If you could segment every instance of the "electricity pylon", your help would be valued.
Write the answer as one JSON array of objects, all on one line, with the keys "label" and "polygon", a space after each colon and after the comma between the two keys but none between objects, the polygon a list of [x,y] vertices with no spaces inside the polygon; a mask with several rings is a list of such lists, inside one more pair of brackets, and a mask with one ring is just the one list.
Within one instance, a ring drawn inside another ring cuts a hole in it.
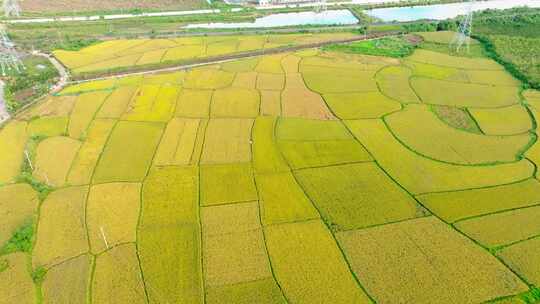
[{"label": "electricity pylon", "polygon": [[21,12],[20,6],[19,5],[18,0],[3,0],[3,5],[4,13],[6,17],[19,17]]},{"label": "electricity pylon", "polygon": [[471,37],[473,26],[473,18],[474,14],[473,7],[476,0],[469,0],[468,11],[464,18],[460,24],[458,31],[455,36],[451,43],[451,48],[458,52],[460,51],[464,44],[465,44],[467,48],[467,52],[470,52],[470,47]]}]

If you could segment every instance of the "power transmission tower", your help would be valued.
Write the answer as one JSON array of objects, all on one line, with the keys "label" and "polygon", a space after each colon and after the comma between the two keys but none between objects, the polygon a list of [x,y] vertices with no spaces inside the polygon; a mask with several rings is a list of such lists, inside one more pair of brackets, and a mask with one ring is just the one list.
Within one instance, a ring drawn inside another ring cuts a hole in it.
[{"label": "power transmission tower", "polygon": [[319,0],[315,3],[314,10],[318,13],[323,12],[327,10],[327,1],[325,0]]},{"label": "power transmission tower", "polygon": [[19,5],[18,0],[3,0],[3,5],[4,13],[6,17],[19,17],[21,12],[20,6]]},{"label": "power transmission tower", "polygon": [[20,59],[15,47],[14,43],[12,43],[8,36],[3,27],[0,27],[0,68],[2,76],[6,76],[7,72],[13,69],[18,73],[25,69],[24,65]]},{"label": "power transmission tower", "polygon": [[451,43],[450,47],[457,52],[459,52],[465,43],[468,53],[470,49],[471,36],[473,28],[473,20],[474,12],[473,7],[476,1],[477,0],[469,0],[469,4],[467,13],[461,22],[458,31],[455,36]]}]

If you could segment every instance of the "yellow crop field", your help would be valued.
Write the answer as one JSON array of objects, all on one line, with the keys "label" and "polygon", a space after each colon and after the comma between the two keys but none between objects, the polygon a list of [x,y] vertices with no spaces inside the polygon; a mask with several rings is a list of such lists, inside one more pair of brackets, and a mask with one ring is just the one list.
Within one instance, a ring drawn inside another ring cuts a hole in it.
[{"label": "yellow crop field", "polygon": [[278,145],[285,158],[292,169],[297,169],[328,166],[342,164],[371,161],[372,159],[367,151],[355,140],[338,140],[334,141],[280,141]]},{"label": "yellow crop field", "polygon": [[110,92],[104,91],[99,92],[95,92],[87,93],[83,94],[78,97],[75,105],[71,113],[68,128],[68,132],[69,136],[75,139],[79,139],[84,136],[89,125],[96,113],[104,102],[106,98],[110,95]]},{"label": "yellow crop field", "polygon": [[[424,103],[463,107],[478,107],[491,108],[507,106],[519,103],[519,88],[515,87],[502,86],[494,87],[485,85],[460,83],[423,78],[413,78],[410,83]],[[444,94],[438,94],[438,92],[447,92]]]},{"label": "yellow crop field", "polygon": [[206,164],[215,163],[228,163],[247,162],[251,160],[251,131],[253,123],[253,119],[221,119],[211,119],[208,123],[201,162]]},{"label": "yellow crop field", "polygon": [[27,184],[15,184],[6,186],[0,188],[0,244],[5,244],[11,237],[15,231],[26,224],[30,223],[34,220],[35,212],[37,211],[38,203],[37,193]]},{"label": "yellow crop field", "polygon": [[340,119],[359,119],[378,118],[382,116],[401,109],[401,105],[396,101],[378,92],[366,92],[364,93],[347,93],[327,94],[323,95],[330,108]]},{"label": "yellow crop field", "polygon": [[139,265],[135,246],[132,244],[127,244],[115,247],[96,257],[92,286],[92,300],[97,303],[147,303],[143,281]]},{"label": "yellow crop field", "polygon": [[51,137],[41,142],[37,148],[33,174],[35,178],[46,183],[46,184],[54,186],[63,186],[66,182],[67,177],[72,164],[81,146],[80,142],[67,137]]},{"label": "yellow crop field", "polygon": [[213,94],[210,117],[227,118],[253,118],[259,115],[260,101],[260,96],[256,90],[233,88],[227,88],[229,89],[216,90]]},{"label": "yellow crop field", "polygon": [[449,222],[453,222],[470,217],[535,205],[540,201],[540,183],[534,179],[529,180],[517,183],[487,188],[422,195],[417,197],[427,208],[440,217]]},{"label": "yellow crop field", "polygon": [[137,233],[142,270],[144,275],[150,301],[160,302],[166,297],[168,301],[187,303],[201,303],[202,295],[202,274],[201,270],[200,233],[198,222],[198,203],[199,199],[198,172],[197,167],[169,167],[156,167],[151,170],[143,185],[142,202],[140,225]]},{"label": "yellow crop field", "polygon": [[9,123],[0,130],[0,145],[3,149],[0,149],[0,184],[12,182],[18,174],[23,160],[25,147],[27,139],[26,132],[27,123],[18,121],[14,121]]},{"label": "yellow crop field", "polygon": [[239,164],[211,165],[201,166],[201,201],[203,205],[212,205],[228,203],[253,201],[258,200],[257,193],[254,182],[253,170],[250,163],[241,163]]},{"label": "yellow crop field", "polygon": [[82,185],[89,184],[100,155],[104,148],[109,135],[111,132],[115,124],[115,120],[103,119],[97,119],[93,121],[88,130],[88,134],[85,140],[82,144],[76,156],[71,165],[67,179],[67,183],[71,185]]},{"label": "yellow crop field", "polygon": [[[133,182],[142,181],[149,168],[163,131],[163,125],[154,123],[142,122],[132,122],[122,121],[117,123],[111,134],[107,144],[103,151],[95,171],[93,178],[93,183],[120,182]],[[137,134],[136,138],[131,134]]]},{"label": "yellow crop field", "polygon": [[48,270],[42,286],[44,303],[81,303],[86,302],[88,281],[90,276],[90,257],[87,253],[78,257],[71,259]]},{"label": "yellow crop field", "polygon": [[[141,185],[134,183],[111,183],[92,186],[90,190],[86,210],[87,226],[91,252],[95,254],[106,250],[109,246],[113,246],[136,241],[136,229],[140,210]],[[107,239],[107,244],[103,239]]]},{"label": "yellow crop field", "polygon": [[299,117],[317,119],[333,119],[334,117],[321,96],[309,90],[305,85],[301,74],[295,73],[295,74],[286,74],[286,85],[281,95],[281,105],[283,116],[290,117]]},{"label": "yellow crop field", "polygon": [[197,139],[197,135],[200,124],[200,119],[186,119],[174,118],[168,123],[154,159],[154,163],[157,165],[187,165],[190,163],[194,150],[195,144]]},{"label": "yellow crop field", "polygon": [[412,103],[419,103],[420,100],[415,91],[410,87],[409,81],[413,73],[410,69],[403,66],[389,66],[378,72],[376,78],[382,94],[390,98],[405,104]]},{"label": "yellow crop field", "polygon": [[209,117],[210,107],[213,92],[209,90],[182,90],[178,97],[176,108],[176,116],[180,117],[201,118],[205,118]]},{"label": "yellow crop field", "polygon": [[423,218],[361,230],[339,233],[337,239],[342,246],[354,272],[358,275],[360,283],[375,297],[386,303],[396,303],[402,301],[413,303],[479,303],[505,295],[520,293],[528,289],[524,283],[495,258],[460,234],[455,233],[452,229],[434,217]]},{"label": "yellow crop field", "polygon": [[140,121],[167,122],[173,115],[175,108],[179,91],[177,87],[170,85],[142,85],[131,102],[122,118],[123,120]]},{"label": "yellow crop field", "polygon": [[503,70],[503,67],[494,61],[489,59],[477,58],[458,57],[432,51],[424,50],[420,49],[415,51],[413,55],[409,57],[410,60],[418,62],[462,69],[479,70]]},{"label": "yellow crop field", "polygon": [[263,224],[268,225],[279,224],[291,222],[296,222],[319,218],[319,214],[296,181],[292,173],[288,172],[280,173],[260,174],[256,175],[257,185],[261,201],[261,213]]},{"label": "yellow crop field", "polygon": [[[236,303],[240,304],[333,303],[499,303],[532,297],[539,283],[538,237],[540,233],[540,146],[537,124],[540,120],[540,92],[523,89],[524,85],[474,46],[474,53],[461,57],[443,48],[453,32],[421,33],[428,42],[401,58],[356,54],[362,48],[341,49],[334,45],[305,49],[301,45],[362,36],[337,29],[324,33],[208,35],[157,39],[113,39],[73,51],[58,51],[54,54],[68,69],[75,80],[58,93],[29,105],[0,126],[0,303]],[[415,43],[417,37],[404,34],[402,43]]]},{"label": "yellow crop field", "polygon": [[260,173],[272,173],[289,171],[288,165],[283,158],[279,150],[275,140],[275,127],[278,120],[274,117],[258,117],[255,121],[252,134],[254,144],[252,148],[253,152],[253,164],[255,172]]},{"label": "yellow crop field", "polygon": [[96,116],[98,118],[118,118],[122,116],[126,110],[136,92],[137,92],[137,87],[133,86],[123,86],[114,90],[109,97],[102,106]]},{"label": "yellow crop field", "polygon": [[[259,74],[255,72],[249,71],[245,72],[240,72],[236,73],[236,75],[232,84],[231,85],[232,87],[237,88],[255,90],[257,85],[257,78]],[[273,74],[266,74],[269,75],[275,75]],[[281,75],[276,75],[279,76]]]},{"label": "yellow crop field", "polygon": [[[469,165],[474,164],[508,162],[518,161],[524,148],[534,139],[530,134],[525,134],[510,136],[487,136],[456,129],[451,127],[443,122],[424,105],[409,105],[402,111],[387,116],[385,120],[393,134],[406,146],[413,151],[434,159],[446,162]],[[530,120],[527,116],[522,118],[526,121]],[[422,125],[414,123],[420,120]],[[520,123],[522,120],[516,119]],[[513,120],[506,117],[509,121]]]},{"label": "yellow crop field", "polygon": [[537,238],[522,242],[503,249],[497,255],[503,259],[507,264],[519,274],[525,278],[525,280],[531,284],[538,285],[540,284],[540,270],[537,266],[540,262],[540,239]]},{"label": "yellow crop field", "polygon": [[491,135],[508,135],[525,133],[533,128],[533,122],[526,108],[521,105],[508,106],[508,107],[491,109],[470,109],[470,112],[484,133]]},{"label": "yellow crop field", "polygon": [[[423,213],[412,197],[391,180],[373,163],[360,164],[348,165],[302,170],[295,172],[300,184],[320,211],[323,218],[338,230],[348,230],[412,218]],[[359,189],[356,191],[349,191],[349,189]]]},{"label": "yellow crop field", "polygon": [[273,279],[265,279],[252,282],[241,283],[230,286],[223,286],[207,288],[206,297],[206,303],[211,304],[227,303],[246,304],[258,303],[263,304],[282,304],[287,303],[279,287]]},{"label": "yellow crop field", "polygon": [[540,215],[540,205],[534,207],[511,210],[505,212],[493,214],[461,221],[455,224],[456,228],[468,236],[474,239],[487,247],[495,247],[509,244],[534,237],[540,234],[540,224],[537,220]]},{"label": "yellow crop field", "polygon": [[87,195],[88,187],[72,187],[60,189],[49,195],[40,208],[40,220],[36,234],[36,242],[32,254],[32,263],[35,268],[39,266],[51,266],[65,261],[69,259],[85,253],[89,251],[85,222],[85,204]]},{"label": "yellow crop field", "polygon": [[3,261],[7,268],[0,272],[0,279],[2,283],[0,285],[0,294],[4,303],[35,303],[37,299],[34,285],[32,281],[32,278],[28,272],[27,267],[27,257],[22,253],[17,253],[7,256]]},{"label": "yellow crop field", "polygon": [[28,136],[41,136],[45,137],[60,136],[65,135],[67,130],[68,121],[68,117],[44,117],[32,120],[28,123],[27,132]]},{"label": "yellow crop field", "polygon": [[274,270],[276,278],[288,300],[300,303],[316,302],[324,299],[330,303],[372,303],[355,281],[335,241],[328,230],[319,219],[307,222],[276,225],[265,228],[269,254]]},{"label": "yellow crop field", "polygon": [[529,161],[523,160],[513,163],[490,166],[464,166],[447,164],[427,159],[422,157],[406,148],[399,143],[381,121],[371,120],[355,120],[346,123],[356,137],[364,144],[378,162],[399,184],[412,193],[416,194],[486,187],[494,185],[507,184],[523,180],[531,177],[534,171],[533,165]]},{"label": "yellow crop field", "polygon": [[277,91],[260,91],[261,97],[260,115],[269,116],[277,116],[281,115],[281,92]]}]

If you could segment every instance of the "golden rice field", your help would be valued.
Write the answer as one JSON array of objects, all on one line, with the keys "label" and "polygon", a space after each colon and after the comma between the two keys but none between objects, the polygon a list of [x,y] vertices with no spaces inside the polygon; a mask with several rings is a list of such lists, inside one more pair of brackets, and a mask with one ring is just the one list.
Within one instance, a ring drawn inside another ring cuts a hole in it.
[{"label": "golden rice field", "polygon": [[[404,60],[312,50],[235,61],[162,74],[116,78],[72,85],[21,113],[0,129],[0,303],[330,303],[523,303],[540,288],[540,183],[537,169],[540,164],[537,124],[540,115],[540,92],[525,91],[496,63],[486,59],[461,58],[420,50]],[[116,54],[138,57],[153,45],[184,55],[202,46],[196,38],[192,45],[169,41],[123,41],[124,50],[112,43],[84,50],[73,57],[90,55],[80,71],[100,66],[92,60],[123,62]],[[454,111],[476,126],[462,129],[445,115]]]},{"label": "golden rice field", "polygon": [[[320,34],[252,35],[186,37],[166,39],[143,39],[129,40],[121,39],[102,42],[76,51],[56,50],[52,54],[75,74],[99,72],[103,72],[125,68],[172,63],[211,57],[216,57],[265,49],[269,50],[282,47],[316,43],[333,40],[348,39],[356,36],[352,33],[324,33]],[[270,80],[266,85],[273,85]]]}]

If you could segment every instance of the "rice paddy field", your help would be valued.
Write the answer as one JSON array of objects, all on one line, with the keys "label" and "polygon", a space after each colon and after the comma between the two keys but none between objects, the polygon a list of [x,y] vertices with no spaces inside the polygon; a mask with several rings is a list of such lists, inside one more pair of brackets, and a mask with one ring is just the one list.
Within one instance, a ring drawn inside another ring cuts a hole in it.
[{"label": "rice paddy field", "polygon": [[[429,303],[534,303],[540,299],[540,178],[537,168],[540,163],[537,122],[540,117],[540,91],[525,90],[500,65],[486,58],[460,57],[421,48],[401,59],[309,49],[203,66],[174,72],[105,79],[72,85],[21,113],[0,129],[0,303]],[[110,42],[73,54],[56,55],[72,68],[90,70],[111,62],[132,64],[147,54],[200,54],[199,37],[191,45],[168,41],[122,41],[123,49]],[[227,40],[215,42],[221,46],[259,45],[271,36],[242,42]],[[447,37],[430,34],[431,43],[439,43]],[[298,36],[299,42],[314,36]],[[159,45],[158,50],[145,47]]]}]

